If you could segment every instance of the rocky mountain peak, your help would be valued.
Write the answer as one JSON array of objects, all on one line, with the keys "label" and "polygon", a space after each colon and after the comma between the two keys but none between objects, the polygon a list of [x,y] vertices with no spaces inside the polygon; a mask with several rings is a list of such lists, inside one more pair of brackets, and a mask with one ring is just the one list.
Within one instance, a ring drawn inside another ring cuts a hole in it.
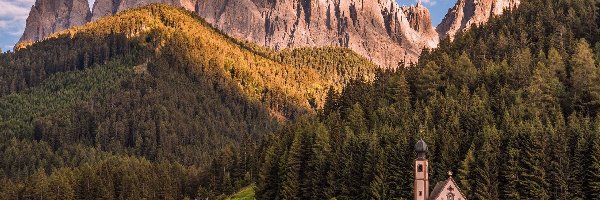
[{"label": "rocky mountain peak", "polygon": [[27,22],[24,33],[20,39],[20,42],[32,42],[44,39],[44,38],[53,33],[67,29],[73,26],[78,26],[87,23],[91,14],[87,0],[37,0],[32,7],[26,22]]},{"label": "rocky mountain peak", "polygon": [[519,0],[458,0],[457,4],[451,9],[436,30],[432,24],[429,10],[420,1],[414,6],[399,6],[395,0],[276,0],[174,0],[96,0],[91,14],[87,0],[37,0],[27,21],[27,26],[21,41],[37,41],[54,32],[96,20],[102,17],[115,14],[120,11],[153,3],[165,3],[185,8],[196,13],[217,28],[234,37],[251,41],[258,44],[275,49],[322,46],[336,46],[349,48],[383,67],[398,67],[400,62],[413,62],[417,60],[423,48],[436,48],[440,38],[451,36],[473,24],[483,23],[493,14],[501,14],[504,9],[519,5]]},{"label": "rocky mountain peak", "polygon": [[501,15],[504,10],[516,8],[520,4],[520,0],[458,0],[454,7],[451,8],[436,29],[439,34],[441,39],[448,37],[451,39],[460,31],[466,30],[473,25],[479,25],[486,22],[492,15]]}]

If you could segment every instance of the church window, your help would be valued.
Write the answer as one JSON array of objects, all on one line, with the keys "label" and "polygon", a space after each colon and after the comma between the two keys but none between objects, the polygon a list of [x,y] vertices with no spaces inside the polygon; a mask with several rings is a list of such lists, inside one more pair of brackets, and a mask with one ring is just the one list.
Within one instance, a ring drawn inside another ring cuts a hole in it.
[{"label": "church window", "polygon": [[420,163],[417,167],[417,172],[423,172],[423,167]]},{"label": "church window", "polygon": [[422,191],[419,191],[419,196],[422,196]]},{"label": "church window", "polygon": [[454,194],[450,193],[447,195],[447,200],[454,200]]}]

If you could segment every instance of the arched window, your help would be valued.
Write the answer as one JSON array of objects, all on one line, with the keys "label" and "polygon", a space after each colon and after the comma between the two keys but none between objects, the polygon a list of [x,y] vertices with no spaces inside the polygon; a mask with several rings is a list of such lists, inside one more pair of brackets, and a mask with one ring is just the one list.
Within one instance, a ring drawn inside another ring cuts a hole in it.
[{"label": "arched window", "polygon": [[449,193],[447,196],[447,200],[454,200],[454,194],[453,193]]},{"label": "arched window", "polygon": [[417,167],[417,172],[423,172],[423,167],[420,163]]}]

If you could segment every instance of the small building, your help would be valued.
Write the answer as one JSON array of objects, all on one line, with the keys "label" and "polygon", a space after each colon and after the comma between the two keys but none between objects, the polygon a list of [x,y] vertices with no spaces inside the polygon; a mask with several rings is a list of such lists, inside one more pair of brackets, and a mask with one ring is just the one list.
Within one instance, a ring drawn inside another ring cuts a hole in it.
[{"label": "small building", "polygon": [[465,196],[460,190],[458,186],[452,177],[452,173],[449,171],[449,176],[447,180],[438,182],[435,186],[433,190],[429,193],[428,161],[426,157],[427,151],[427,144],[421,139],[416,143],[415,147],[415,151],[417,155],[415,162],[415,171],[414,194],[414,200],[466,200]]}]

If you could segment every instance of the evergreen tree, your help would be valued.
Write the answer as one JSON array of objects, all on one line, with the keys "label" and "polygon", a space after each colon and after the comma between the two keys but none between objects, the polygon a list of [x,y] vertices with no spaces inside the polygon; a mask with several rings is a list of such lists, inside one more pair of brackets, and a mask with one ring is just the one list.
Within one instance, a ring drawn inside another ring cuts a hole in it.
[{"label": "evergreen tree", "polygon": [[540,127],[535,124],[526,124],[523,128],[523,132],[518,135],[519,145],[522,150],[519,160],[519,176],[520,178],[518,182],[520,197],[523,199],[549,199],[548,193],[546,189],[548,184],[545,179],[545,171],[543,167],[544,163],[544,150],[542,146],[545,141],[542,139],[542,135],[538,131]]},{"label": "evergreen tree", "polygon": [[569,142],[566,131],[565,123],[561,113],[557,110],[554,111],[554,125],[550,124],[546,125],[546,129],[549,135],[549,162],[550,162],[548,171],[549,183],[550,183],[548,191],[551,199],[567,199],[570,197],[569,184],[569,178],[571,175],[571,170],[569,167],[569,162],[570,158],[569,153]]},{"label": "evergreen tree", "polygon": [[590,161],[590,165],[586,173],[586,177],[585,181],[586,181],[588,186],[589,187],[585,188],[586,198],[591,199],[600,199],[600,136],[597,131],[592,137],[589,152]]},{"label": "evergreen tree", "polygon": [[546,109],[558,107],[560,102],[559,101],[563,94],[565,90],[563,85],[558,78],[555,71],[550,68],[545,66],[544,62],[538,62],[533,75],[533,79],[527,89],[527,91],[530,101],[533,105],[533,107]]},{"label": "evergreen tree", "polygon": [[467,153],[465,159],[461,162],[460,167],[461,168],[457,171],[459,172],[457,177],[459,180],[460,187],[463,193],[467,195],[466,199],[467,198],[471,199],[474,197],[472,189],[475,189],[473,181],[474,182],[475,181],[472,172],[476,166],[474,166],[475,164],[475,160],[474,151],[475,145],[471,145],[471,147]]},{"label": "evergreen tree", "polygon": [[499,139],[498,139],[500,135],[495,127],[491,126],[485,126],[477,143],[481,143],[478,146],[474,163],[475,166],[473,172],[473,187],[472,195],[473,199],[499,199],[498,189],[497,170],[498,172],[497,162],[498,156],[497,152]]},{"label": "evergreen tree", "polygon": [[520,181],[518,172],[519,168],[520,151],[515,147],[515,143],[514,139],[510,138],[505,142],[506,147],[505,154],[502,162],[501,171],[501,192],[500,199],[521,199],[519,192],[519,187],[518,182]]},{"label": "evergreen tree", "polygon": [[305,140],[305,135],[302,134],[302,132],[296,132],[290,149],[288,158],[286,162],[285,167],[284,178],[282,188],[282,199],[302,199],[301,197],[303,196],[302,191],[304,185],[301,185],[302,178],[304,178],[304,164],[306,160],[306,151],[303,147]]},{"label": "evergreen tree", "polygon": [[[280,163],[276,154],[274,146],[270,146],[265,153],[265,157],[258,178],[256,196],[261,199],[280,199],[281,179]],[[205,188],[202,189],[206,190]]]},{"label": "evergreen tree", "polygon": [[587,112],[597,109],[600,104],[600,87],[598,83],[600,79],[597,68],[595,64],[594,55],[589,45],[585,39],[580,39],[575,46],[575,51],[571,58],[572,71],[571,80],[573,88],[572,93],[573,91],[574,104],[578,109]]},{"label": "evergreen tree", "polygon": [[24,189],[23,193],[23,197],[27,199],[37,199],[41,200],[45,198],[49,193],[50,186],[49,183],[47,175],[44,169],[38,169],[35,174],[34,174],[29,178],[27,186]]},{"label": "evergreen tree", "polygon": [[571,199],[585,199],[585,185],[584,181],[582,177],[586,177],[586,167],[585,167],[588,162],[586,162],[588,146],[587,131],[585,120],[581,120],[574,114],[569,117],[568,129],[571,136],[570,141],[571,146],[572,146],[570,151],[572,155],[569,164],[572,175],[569,179],[569,190],[571,194]]}]

